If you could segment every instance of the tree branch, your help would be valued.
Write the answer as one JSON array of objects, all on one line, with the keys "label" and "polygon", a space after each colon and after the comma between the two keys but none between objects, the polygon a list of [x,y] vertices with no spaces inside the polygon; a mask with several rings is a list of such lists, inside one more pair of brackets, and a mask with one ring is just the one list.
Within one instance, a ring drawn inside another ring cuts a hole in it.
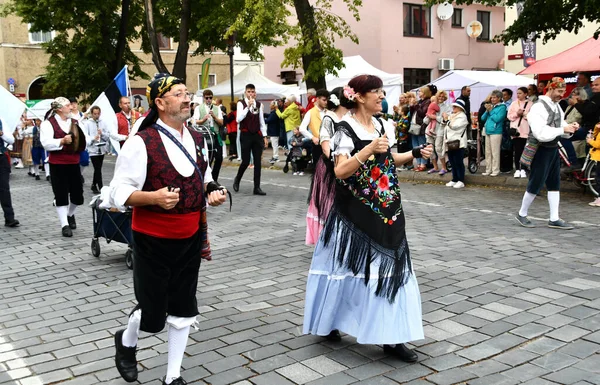
[{"label": "tree branch", "polygon": [[157,34],[154,25],[153,2],[152,0],[144,0],[144,6],[146,14],[146,26],[151,47],[152,56],[152,60],[156,67],[159,72],[167,73],[169,72],[162,59],[159,47]]}]

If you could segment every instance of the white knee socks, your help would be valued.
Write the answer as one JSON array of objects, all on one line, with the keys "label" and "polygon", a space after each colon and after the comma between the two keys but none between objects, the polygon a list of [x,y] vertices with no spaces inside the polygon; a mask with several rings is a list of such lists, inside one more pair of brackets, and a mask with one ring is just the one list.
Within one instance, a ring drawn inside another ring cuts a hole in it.
[{"label": "white knee socks", "polygon": [[178,329],[172,325],[168,324],[168,363],[167,372],[164,383],[169,384],[174,380],[180,377],[181,366],[190,330],[190,326],[186,326],[180,329]]},{"label": "white knee socks", "polygon": [[69,210],[69,206],[56,206],[56,210],[58,215],[59,220],[61,224],[61,228],[65,226],[68,226],[68,222],[67,217]]},{"label": "white knee socks", "polygon": [[77,207],[78,206],[72,203],[69,203],[68,210],[68,216],[73,216],[75,213]]},{"label": "white knee socks", "polygon": [[533,202],[536,196],[535,194],[532,194],[526,191],[523,197],[522,201],[522,205],[519,211],[519,215],[522,217],[526,217],[528,214],[528,210],[531,205]]},{"label": "white knee socks", "polygon": [[560,195],[559,191],[549,191],[548,194],[548,198],[550,213],[550,221],[555,221],[559,220],[559,209]]},{"label": "white knee socks", "polygon": [[139,334],[141,318],[141,309],[138,309],[130,316],[127,328],[124,332],[122,336],[122,342],[123,346],[129,347],[133,347],[137,346]]}]

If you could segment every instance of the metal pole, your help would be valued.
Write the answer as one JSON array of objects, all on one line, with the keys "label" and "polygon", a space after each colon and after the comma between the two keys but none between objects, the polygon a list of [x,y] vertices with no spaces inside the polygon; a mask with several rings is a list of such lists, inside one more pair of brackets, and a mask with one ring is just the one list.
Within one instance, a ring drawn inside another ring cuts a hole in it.
[{"label": "metal pole", "polygon": [[234,51],[233,46],[232,44],[229,48],[229,52],[228,52],[230,60],[230,93],[231,101],[233,104],[234,100],[234,78],[233,63],[233,59]]}]

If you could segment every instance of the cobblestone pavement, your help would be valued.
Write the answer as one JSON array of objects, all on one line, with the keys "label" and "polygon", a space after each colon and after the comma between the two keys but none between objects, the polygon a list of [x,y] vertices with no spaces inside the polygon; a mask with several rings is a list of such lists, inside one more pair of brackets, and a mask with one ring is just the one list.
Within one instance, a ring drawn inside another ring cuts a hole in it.
[{"label": "cobblestone pavement", "polygon": [[[537,229],[521,229],[511,217],[520,204],[521,190],[469,188],[457,191],[437,184],[402,185],[408,238],[421,291],[426,339],[412,343],[419,354],[418,364],[406,364],[384,355],[380,346],[358,345],[354,339],[346,335],[341,343],[329,343],[318,337],[301,335],[305,283],[312,249],[304,245],[304,220],[309,179],[271,170],[263,171],[263,189],[269,194],[265,197],[251,196],[251,169],[247,172],[230,214],[225,207],[210,209],[209,223],[214,259],[201,266],[198,296],[201,316],[199,330],[192,332],[182,375],[191,384],[293,384],[474,384],[600,384],[600,210],[586,205],[592,199],[574,194],[562,194],[561,216],[579,227],[570,233],[546,228],[547,204],[544,197],[538,198],[531,209]],[[91,256],[92,211],[86,206],[77,213],[78,228],[73,238],[62,238],[55,214],[49,183],[28,177],[25,170],[14,170],[11,180],[14,207],[22,226],[17,229],[0,228],[0,384],[125,384],[114,367],[113,333],[124,325],[134,302],[131,271],[124,264],[125,244],[101,242],[101,258]],[[142,336],[139,343],[140,383],[158,385],[166,370],[166,332]],[[236,168],[224,168],[221,182],[230,186]],[[114,161],[111,157],[105,165],[105,180],[109,179]],[[89,180],[85,185],[87,201],[91,198]],[[84,173],[90,180],[91,168]]]}]

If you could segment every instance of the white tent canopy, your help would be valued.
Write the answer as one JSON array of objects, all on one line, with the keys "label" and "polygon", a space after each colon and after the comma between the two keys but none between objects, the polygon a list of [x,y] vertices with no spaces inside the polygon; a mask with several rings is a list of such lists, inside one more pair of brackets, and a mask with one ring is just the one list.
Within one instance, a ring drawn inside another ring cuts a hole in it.
[{"label": "white tent canopy", "polygon": [[[462,86],[469,86],[471,89],[471,112],[477,111],[481,102],[485,99],[490,92],[496,89],[500,90],[506,88],[511,89],[515,94],[518,87],[526,87],[534,81],[530,78],[525,76],[516,75],[512,73],[503,71],[482,71],[460,70],[454,70],[447,73],[430,83],[436,85],[439,91],[444,90],[450,94],[449,101],[453,102],[452,92],[455,98],[459,97]],[[516,93],[512,98],[516,100]]]},{"label": "white tent canopy", "polygon": [[[255,85],[258,99],[263,100],[273,99],[285,96],[298,94],[298,87],[283,85],[272,81],[258,72],[250,66],[248,66],[234,76],[234,96],[241,97],[244,93],[246,84],[250,83]],[[215,96],[225,97],[230,96],[231,88],[229,79],[209,88]],[[198,90],[196,94],[201,97],[203,90]]]},{"label": "white tent canopy", "polygon": [[[362,56],[358,55],[343,58],[344,67],[337,71],[337,76],[332,74],[326,75],[326,84],[329,91],[337,87],[342,87],[347,84],[353,77],[364,74],[379,76],[383,81],[383,87],[387,94],[389,109],[391,110],[392,106],[397,103],[399,97],[402,92],[403,76],[400,74],[391,74],[383,71],[368,63]],[[301,93],[306,94],[306,83],[303,82],[300,86]]]}]

